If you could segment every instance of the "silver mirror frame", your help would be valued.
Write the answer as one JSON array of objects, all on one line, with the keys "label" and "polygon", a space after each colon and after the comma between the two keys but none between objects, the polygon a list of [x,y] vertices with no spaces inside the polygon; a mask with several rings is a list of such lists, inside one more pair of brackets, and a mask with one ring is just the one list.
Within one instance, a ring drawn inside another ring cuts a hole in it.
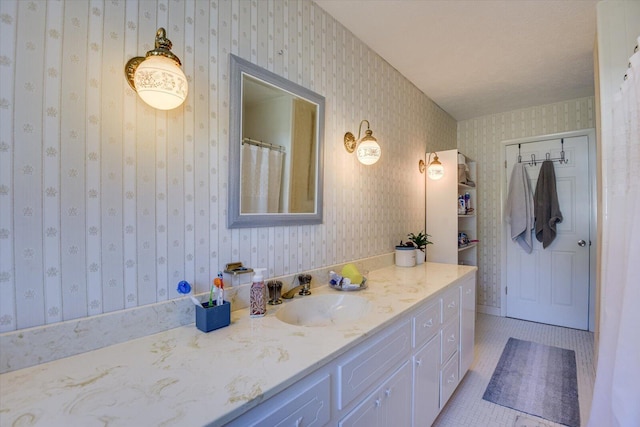
[{"label": "silver mirror frame", "polygon": [[[323,184],[325,105],[324,97],[306,88],[273,73],[237,56],[230,54],[230,109],[229,174],[227,224],[228,228],[240,228],[321,224],[323,220]],[[317,156],[316,208],[314,213],[240,214],[241,149],[242,129],[242,81],[244,73],[318,105],[317,150]]]}]

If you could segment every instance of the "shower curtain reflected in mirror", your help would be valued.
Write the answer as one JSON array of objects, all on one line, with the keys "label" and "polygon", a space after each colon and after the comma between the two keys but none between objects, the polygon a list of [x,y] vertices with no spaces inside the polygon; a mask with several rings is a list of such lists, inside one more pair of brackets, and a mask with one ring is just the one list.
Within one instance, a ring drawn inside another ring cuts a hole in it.
[{"label": "shower curtain reflected in mirror", "polygon": [[259,213],[280,213],[282,173],[284,153],[273,149],[243,143],[242,148],[241,203],[240,210],[242,214]]}]

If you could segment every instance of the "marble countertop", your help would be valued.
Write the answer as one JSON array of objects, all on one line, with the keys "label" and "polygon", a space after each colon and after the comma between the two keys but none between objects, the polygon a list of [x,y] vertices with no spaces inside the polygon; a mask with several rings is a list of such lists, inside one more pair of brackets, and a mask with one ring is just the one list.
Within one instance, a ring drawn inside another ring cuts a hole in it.
[{"label": "marble countertop", "polygon": [[[371,308],[365,316],[356,322],[320,327],[295,326],[280,321],[275,315],[278,309],[287,305],[269,306],[264,318],[250,318],[247,309],[232,312],[230,326],[208,333],[201,332],[193,324],[81,354],[0,375],[0,425],[83,425],[203,425],[209,423],[222,425],[276,394],[387,326],[398,316],[412,309],[450,284],[475,271],[475,267],[427,263],[413,268],[387,267],[369,272],[368,288],[355,293],[369,300]],[[314,295],[339,292],[326,286],[311,289]]]}]

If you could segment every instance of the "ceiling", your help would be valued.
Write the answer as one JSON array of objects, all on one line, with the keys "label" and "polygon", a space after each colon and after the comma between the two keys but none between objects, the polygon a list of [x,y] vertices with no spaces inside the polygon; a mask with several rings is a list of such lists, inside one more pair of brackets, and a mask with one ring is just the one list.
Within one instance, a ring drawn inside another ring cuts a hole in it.
[{"label": "ceiling", "polygon": [[596,0],[315,0],[315,2],[389,63],[423,92],[458,121],[490,114],[594,95],[593,52],[596,29]]}]

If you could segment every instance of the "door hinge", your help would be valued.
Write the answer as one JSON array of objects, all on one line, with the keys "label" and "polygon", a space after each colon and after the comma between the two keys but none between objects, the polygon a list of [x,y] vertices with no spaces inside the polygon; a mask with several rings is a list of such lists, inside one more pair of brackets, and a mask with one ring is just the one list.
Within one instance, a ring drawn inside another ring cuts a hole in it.
[{"label": "door hinge", "polygon": [[505,295],[508,295],[508,287],[505,287]]},{"label": "door hinge", "polygon": [[507,160],[505,160],[504,163],[504,167],[506,170],[507,166]]}]

